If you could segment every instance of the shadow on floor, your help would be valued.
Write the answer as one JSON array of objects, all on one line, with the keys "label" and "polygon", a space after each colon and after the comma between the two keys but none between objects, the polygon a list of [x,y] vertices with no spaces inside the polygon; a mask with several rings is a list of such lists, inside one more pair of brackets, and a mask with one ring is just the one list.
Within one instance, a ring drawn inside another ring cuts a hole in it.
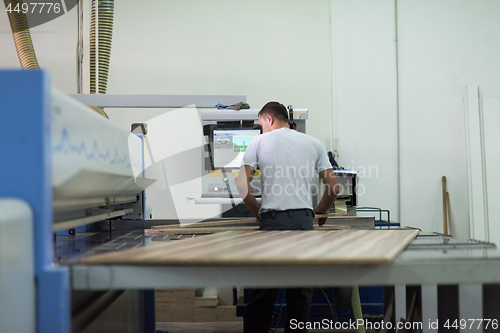
[{"label": "shadow on floor", "polygon": [[[182,323],[174,322],[157,322],[156,327],[158,330],[162,330],[171,333],[243,333],[243,322],[186,322]],[[357,331],[351,330],[309,330],[308,333],[331,333],[335,332],[350,333],[354,333]],[[284,329],[279,329],[275,332],[280,333],[284,332]],[[366,333],[375,332],[367,329]]]}]

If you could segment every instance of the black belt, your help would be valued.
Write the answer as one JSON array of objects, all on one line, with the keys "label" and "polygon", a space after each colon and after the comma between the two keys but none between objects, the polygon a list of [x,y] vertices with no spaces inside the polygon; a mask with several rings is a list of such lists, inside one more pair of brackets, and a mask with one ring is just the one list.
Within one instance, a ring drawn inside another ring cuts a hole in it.
[{"label": "black belt", "polygon": [[273,219],[275,219],[277,215],[287,214],[291,218],[293,214],[293,212],[305,212],[307,216],[308,215],[311,215],[314,219],[315,214],[312,210],[307,208],[302,208],[304,209],[294,209],[275,211],[276,210],[264,212],[259,214],[259,216],[262,220],[262,217],[270,217]]}]

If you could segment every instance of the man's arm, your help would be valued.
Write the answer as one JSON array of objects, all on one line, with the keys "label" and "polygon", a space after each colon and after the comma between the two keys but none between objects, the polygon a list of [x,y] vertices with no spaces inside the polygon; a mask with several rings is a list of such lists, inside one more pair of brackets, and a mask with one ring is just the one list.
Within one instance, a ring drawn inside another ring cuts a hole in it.
[{"label": "man's arm", "polygon": [[252,214],[258,219],[258,214],[260,206],[256,199],[251,186],[250,183],[253,177],[255,172],[254,168],[248,165],[241,165],[239,174],[237,178],[237,188],[245,204]]},{"label": "man's arm", "polygon": [[[320,178],[325,185],[325,190],[322,198],[320,202],[313,210],[315,213],[322,214],[328,213],[330,208],[339,194],[339,188],[337,180],[333,169],[327,169],[320,172],[319,175]],[[318,225],[321,226],[326,223],[326,218],[318,219]]]}]

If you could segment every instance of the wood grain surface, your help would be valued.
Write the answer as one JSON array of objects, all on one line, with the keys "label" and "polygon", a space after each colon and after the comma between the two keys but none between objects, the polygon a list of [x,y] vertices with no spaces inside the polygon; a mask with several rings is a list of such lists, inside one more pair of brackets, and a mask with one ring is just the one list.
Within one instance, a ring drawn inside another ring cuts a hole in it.
[{"label": "wood grain surface", "polygon": [[[173,235],[187,235],[200,234],[198,235],[207,234],[218,233],[228,231],[258,231],[258,226],[218,226],[216,227],[210,227],[188,228],[169,228],[164,230],[160,229],[145,229],[145,234],[148,236],[158,235],[164,236],[168,234]],[[329,225],[319,226],[315,225],[315,230],[324,231],[338,230],[351,229],[351,226]]]},{"label": "wood grain surface", "polygon": [[[206,222],[200,222],[184,225],[177,224],[173,225],[166,225],[152,226],[152,229],[162,230],[165,229],[188,228],[196,228],[203,227],[218,226],[240,224],[252,224],[259,225],[259,220],[255,218],[246,218],[248,219],[230,220],[225,220]],[[354,215],[349,215],[334,213],[330,213],[328,214],[316,214],[314,219],[316,220],[320,218],[329,217],[334,217],[356,216]]]},{"label": "wood grain surface", "polygon": [[339,231],[229,231],[151,246],[96,255],[82,259],[83,264],[132,265],[267,265],[312,264],[326,265],[335,264],[379,264],[388,263],[395,259],[403,250],[418,234],[418,230],[343,230]]}]

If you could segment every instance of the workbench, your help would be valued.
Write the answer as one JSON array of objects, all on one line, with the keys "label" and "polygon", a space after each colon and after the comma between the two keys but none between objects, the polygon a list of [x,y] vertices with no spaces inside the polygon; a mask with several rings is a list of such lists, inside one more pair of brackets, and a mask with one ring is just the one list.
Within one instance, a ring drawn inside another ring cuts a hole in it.
[{"label": "workbench", "polygon": [[[211,287],[283,287],[302,286],[306,280],[309,286],[370,286],[381,285],[393,288],[396,301],[395,312],[397,318],[406,317],[406,307],[407,299],[405,286],[421,286],[422,304],[422,318],[424,322],[438,318],[438,304],[447,303],[453,317],[455,305],[443,298],[458,297],[459,318],[479,318],[500,319],[499,303],[495,297],[500,291],[499,285],[491,286],[500,282],[500,252],[493,244],[470,240],[461,241],[436,233],[425,233],[421,232],[393,263],[379,265],[282,265],[278,266],[260,265],[190,265],[150,266],[120,265],[94,266],[71,263],[73,289],[79,290],[136,289],[169,288],[210,286]],[[112,249],[109,243],[92,251],[102,253],[106,246],[110,251],[120,246],[129,248],[152,244],[158,236],[148,235],[142,229],[128,233],[114,241]],[[185,236],[181,235],[169,235],[166,240],[171,241],[194,236],[190,234]],[[455,287],[458,295],[449,295],[451,287],[451,294]],[[424,330],[424,332],[437,332],[437,330]],[[475,328],[474,332],[483,332]]]}]

